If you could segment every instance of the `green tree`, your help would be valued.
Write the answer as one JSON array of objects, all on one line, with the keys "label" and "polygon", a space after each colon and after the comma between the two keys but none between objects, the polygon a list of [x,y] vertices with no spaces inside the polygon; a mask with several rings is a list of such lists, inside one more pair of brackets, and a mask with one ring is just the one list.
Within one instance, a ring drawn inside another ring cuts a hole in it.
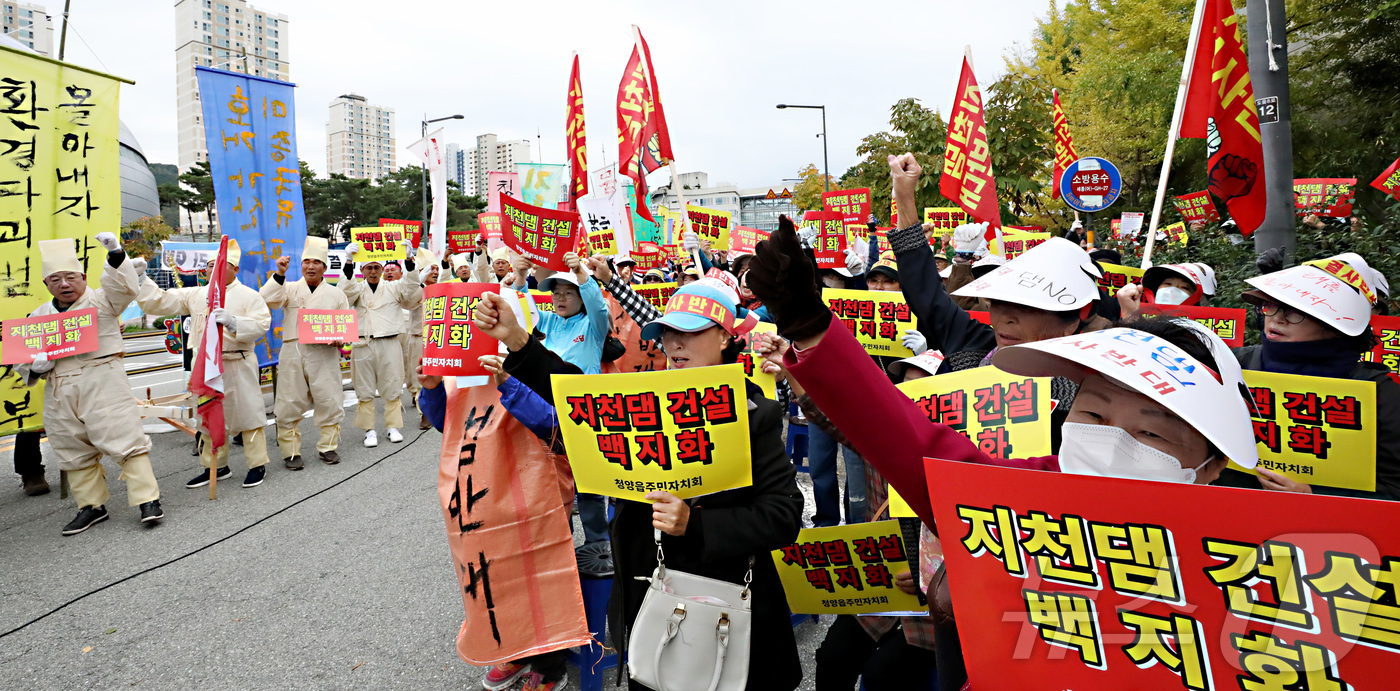
[{"label": "green tree", "polygon": [[798,171],[800,181],[792,188],[794,205],[801,210],[819,211],[823,208],[822,196],[829,186],[830,190],[840,189],[840,185],[834,177],[824,176],[815,164],[809,164]]},{"label": "green tree", "polygon": [[132,257],[156,257],[160,250],[160,243],[175,233],[175,229],[166,224],[160,216],[147,216],[122,226],[120,233],[124,250]]},{"label": "green tree", "polygon": [[912,212],[922,217],[924,207],[946,206],[948,202],[938,193],[938,183],[946,140],[947,125],[939,114],[921,105],[917,99],[907,98],[899,101],[891,108],[890,131],[873,134],[863,138],[856,151],[862,159],[842,176],[841,187],[846,189],[865,187],[871,188],[872,211],[880,222],[887,223],[892,194],[888,161],[888,156],[912,152],[925,171],[917,192],[918,210],[899,210],[907,222]]},{"label": "green tree", "polygon": [[209,239],[213,239],[213,229],[217,214],[214,188],[209,163],[205,161],[201,161],[194,164],[188,172],[179,175],[179,182],[186,187],[189,194],[178,203],[190,214],[192,227],[192,216],[197,213],[208,214],[210,221]]},{"label": "green tree", "polygon": [[182,188],[178,182],[160,183],[157,188],[162,217],[166,224],[176,228],[181,227],[179,215],[180,210],[184,208],[192,194],[189,190]]}]

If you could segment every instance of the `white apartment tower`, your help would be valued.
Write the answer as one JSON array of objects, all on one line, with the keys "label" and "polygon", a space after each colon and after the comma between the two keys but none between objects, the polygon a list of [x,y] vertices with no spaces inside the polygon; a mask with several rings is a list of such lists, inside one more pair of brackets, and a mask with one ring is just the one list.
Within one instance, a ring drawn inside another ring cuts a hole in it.
[{"label": "white apartment tower", "polygon": [[531,161],[529,140],[519,140],[500,142],[495,134],[478,135],[475,156],[475,188],[479,193],[488,190],[488,172],[514,172],[515,163],[527,163]]},{"label": "white apartment tower", "polygon": [[476,158],[474,150],[461,148],[459,144],[449,143],[447,147],[446,158],[446,164],[448,180],[456,182],[464,195],[471,196],[478,195]]},{"label": "white apartment tower", "polygon": [[289,81],[289,26],[287,16],[254,9],[244,0],[176,0],[176,63],[179,152],[179,170],[183,173],[197,162],[207,160],[201,109],[194,67],[201,66],[239,72],[280,81]]},{"label": "white apartment tower", "polygon": [[327,174],[338,173],[350,178],[377,180],[396,171],[396,142],[394,136],[394,109],[370,105],[365,97],[354,94],[345,94],[334,99],[329,106],[329,120],[327,124]]},{"label": "white apartment tower", "polygon": [[57,58],[52,19],[43,6],[13,0],[0,0],[0,24],[6,37],[11,38],[43,56]]}]

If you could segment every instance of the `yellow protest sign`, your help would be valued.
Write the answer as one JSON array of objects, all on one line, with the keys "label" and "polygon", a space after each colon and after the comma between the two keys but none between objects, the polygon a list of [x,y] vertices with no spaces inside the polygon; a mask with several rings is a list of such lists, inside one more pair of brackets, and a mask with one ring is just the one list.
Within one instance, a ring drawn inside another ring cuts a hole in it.
[{"label": "yellow protest sign", "polygon": [[[0,139],[9,144],[0,149],[0,221],[0,260],[8,269],[0,274],[0,320],[26,318],[39,304],[52,298],[42,282],[39,243],[44,240],[75,238],[79,257],[84,266],[89,286],[98,287],[106,253],[93,239],[101,231],[117,232],[121,225],[121,213],[118,126],[119,78],[45,58],[1,45],[0,58],[4,65],[6,118],[0,119]],[[9,366],[0,370],[0,436],[43,428],[43,386],[28,388]]]},{"label": "yellow protest sign", "polygon": [[1107,290],[1109,296],[1114,296],[1119,289],[1129,284],[1141,284],[1145,270],[1140,268],[1111,264],[1099,263],[1105,275],[1096,280],[1099,286]]},{"label": "yellow protest sign", "polygon": [[870,354],[904,358],[913,356],[913,352],[902,344],[905,330],[918,328],[915,317],[901,292],[834,289],[828,288],[823,290],[823,300]]},{"label": "yellow protest sign", "polygon": [[712,250],[728,250],[730,232],[733,225],[732,220],[732,212],[713,209],[687,204],[686,209],[689,217],[690,229],[697,232],[701,241],[710,240]]},{"label": "yellow protest sign", "polygon": [[967,214],[961,207],[924,207],[924,223],[934,225],[934,235],[950,235],[956,227],[968,222]]},{"label": "yellow protest sign", "polygon": [[739,364],[743,366],[746,378],[760,388],[766,396],[772,400],[777,400],[777,387],[775,375],[762,372],[761,365],[764,359],[753,350],[754,336],[763,333],[776,334],[776,325],[769,323],[761,322],[756,325],[752,331],[739,338],[744,345],[743,350],[739,356]]},{"label": "yellow protest sign", "polygon": [[927,612],[927,606],[920,604],[917,596],[903,593],[894,585],[895,577],[910,570],[909,553],[898,521],[888,520],[839,526],[802,529],[795,543],[771,553],[791,611],[797,614],[845,614]]},{"label": "yellow protest sign", "polygon": [[369,262],[402,261],[407,257],[400,242],[408,238],[405,226],[390,225],[392,226],[351,228],[351,240],[359,245],[359,250],[351,260],[362,265]]},{"label": "yellow protest sign", "polygon": [[[1051,413],[1053,406],[1050,396],[1050,379],[1016,375],[989,366],[928,377],[897,385],[932,422],[948,425],[976,443],[985,454],[1001,459],[1045,456],[1051,453]],[[892,517],[913,517],[913,510],[891,488],[890,493],[890,513]]]},{"label": "yellow protest sign", "polygon": [[1160,231],[1164,234],[1166,241],[1170,244],[1185,247],[1189,241],[1189,233],[1184,222],[1179,222],[1165,227]]},{"label": "yellow protest sign", "polygon": [[752,485],[752,473],[747,400],[743,368],[735,364],[699,368],[636,373],[553,376],[553,394],[563,439],[578,491],[640,501],[650,491],[663,490],[683,499]]},{"label": "yellow protest sign", "polygon": [[[1260,459],[1259,466],[1306,484],[1369,491],[1375,491],[1376,455],[1376,395],[1374,382],[1283,374],[1246,370],[1244,376],[1259,414],[1252,420]],[[1233,469],[1248,471],[1231,463]]]},{"label": "yellow protest sign", "polygon": [[1053,236],[1049,233],[1004,232],[1001,240],[993,239],[990,244],[990,250],[992,254],[997,254],[1007,260],[1013,259],[1028,250],[1050,239]]}]

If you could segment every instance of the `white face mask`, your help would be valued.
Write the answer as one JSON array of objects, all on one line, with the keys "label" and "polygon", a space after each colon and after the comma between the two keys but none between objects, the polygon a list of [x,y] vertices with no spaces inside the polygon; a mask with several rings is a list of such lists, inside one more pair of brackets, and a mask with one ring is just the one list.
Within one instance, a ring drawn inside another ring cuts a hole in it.
[{"label": "white face mask", "polygon": [[1065,473],[1192,484],[1196,479],[1196,471],[1210,461],[1209,459],[1194,468],[1184,468],[1175,457],[1136,441],[1127,430],[1108,425],[1095,425],[1066,422],[1062,427],[1063,438],[1058,459],[1061,472]]},{"label": "white face mask", "polygon": [[1180,305],[1190,298],[1191,294],[1180,288],[1171,286],[1161,288],[1154,294],[1155,300],[1158,304],[1171,305]]}]

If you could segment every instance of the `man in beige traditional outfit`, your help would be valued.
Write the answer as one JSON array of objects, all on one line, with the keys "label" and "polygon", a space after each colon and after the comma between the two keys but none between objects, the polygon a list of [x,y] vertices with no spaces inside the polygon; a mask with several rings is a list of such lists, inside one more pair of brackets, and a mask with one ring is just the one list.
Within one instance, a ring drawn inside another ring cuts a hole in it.
[{"label": "man in beige traditional outfit", "polygon": [[159,489],[149,460],[150,440],[143,430],[142,420],[123,365],[124,350],[120,314],[136,297],[145,261],[128,259],[114,233],[98,233],[95,240],[108,251],[99,289],[90,289],[73,238],[39,241],[44,284],[54,299],[33,310],[31,318],[95,308],[99,347],[92,352],[51,360],[42,355],[32,363],[16,368],[30,387],[44,380],[44,424],[51,446],[66,474],[80,512],[62,530],[63,536],[75,535],[108,518],[105,503],[110,496],[101,458],[105,455],[121,464],[121,478],[126,482],[129,506],[139,507],[142,523],[153,523],[165,517],[159,501]]},{"label": "man in beige traditional outfit", "polygon": [[[374,259],[359,266],[364,279],[349,279],[341,283],[349,302],[357,311],[360,339],[352,348],[354,386],[358,402],[354,422],[355,426],[366,431],[364,441],[366,447],[377,447],[375,395],[385,400],[384,417],[389,441],[396,443],[403,441],[402,393],[404,380],[404,310],[422,305],[423,287],[414,260],[409,258],[404,261],[406,272],[401,281],[382,281],[383,263]],[[354,258],[359,252],[359,244],[352,242],[346,248],[348,257],[346,275],[353,276]],[[428,250],[419,248],[418,263],[429,265],[436,261]],[[404,240],[401,244],[408,256],[409,244]]]},{"label": "man in beige traditional outfit", "polygon": [[[208,430],[201,427],[204,442],[200,447],[200,460],[205,470],[184,484],[188,488],[202,487],[210,483],[210,468],[216,468],[217,478],[221,481],[232,475],[227,463],[230,444],[234,435],[241,434],[248,471],[243,482],[243,487],[253,487],[263,482],[269,457],[264,432],[267,423],[254,344],[266,334],[271,324],[271,312],[260,294],[237,279],[242,254],[236,241],[230,238],[228,247],[224,307],[208,311],[208,286],[161,290],[150,277],[143,278],[137,304],[148,314],[168,316],[187,315],[191,317],[190,344],[200,344],[208,319],[223,326],[224,414],[228,440],[215,454],[209,442]],[[209,267],[212,275],[215,262],[211,260]]]},{"label": "man in beige traditional outfit", "polygon": [[327,240],[317,237],[307,237],[301,259],[302,279],[286,282],[286,273],[292,257],[285,255],[277,259],[275,274],[261,288],[260,293],[270,308],[283,310],[282,346],[279,356],[277,387],[274,403],[279,448],[287,469],[302,470],[300,422],[306,411],[314,409],[314,419],[320,433],[316,446],[320,460],[329,465],[340,463],[337,451],[343,415],[343,388],[339,362],[340,352],[338,345],[302,344],[298,342],[299,311],[303,309],[346,310],[351,308],[345,293],[339,288],[324,281],[324,274],[329,264]]}]

